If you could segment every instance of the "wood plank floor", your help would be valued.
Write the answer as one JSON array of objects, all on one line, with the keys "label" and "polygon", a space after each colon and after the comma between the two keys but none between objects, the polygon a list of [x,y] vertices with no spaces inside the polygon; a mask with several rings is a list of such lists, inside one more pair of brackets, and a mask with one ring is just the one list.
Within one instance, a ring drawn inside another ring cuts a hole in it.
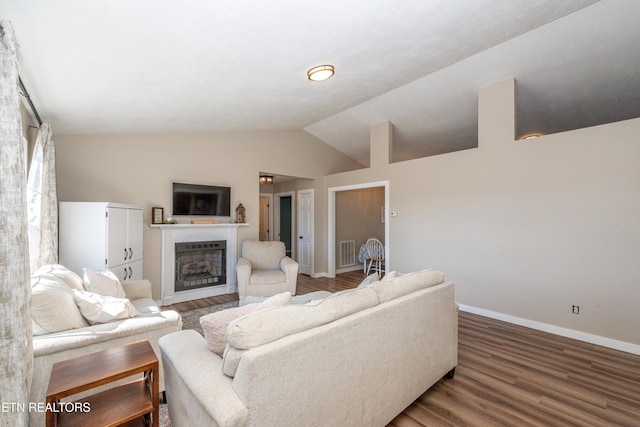
[{"label": "wood plank floor", "polygon": [[[389,425],[399,427],[430,426],[640,426],[640,356],[630,354],[518,326],[464,312],[459,312],[459,360],[454,379],[440,381],[394,419]],[[362,271],[340,274],[334,279],[324,278],[314,279],[300,274],[298,284],[298,295],[318,290],[338,291],[355,287],[363,278]],[[232,296],[217,297],[171,306],[179,311],[218,303],[239,298]]]},{"label": "wood plank floor", "polygon": [[[364,276],[361,270],[340,274],[333,278],[319,278],[315,279],[299,273],[297,281],[296,292],[300,296],[314,291],[323,290],[331,292],[336,292],[356,287],[363,280]],[[238,293],[234,293],[207,298],[164,306],[163,309],[168,309],[175,310],[179,312],[196,309],[239,299]]]}]

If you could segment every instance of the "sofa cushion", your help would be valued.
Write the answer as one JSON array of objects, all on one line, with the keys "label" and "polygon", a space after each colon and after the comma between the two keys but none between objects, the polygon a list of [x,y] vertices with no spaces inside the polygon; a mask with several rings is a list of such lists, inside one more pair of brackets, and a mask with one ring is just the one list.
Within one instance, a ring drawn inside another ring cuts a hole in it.
[{"label": "sofa cushion", "polygon": [[273,270],[253,269],[251,273],[250,283],[255,284],[276,284],[286,282],[286,278],[285,273],[280,270]]},{"label": "sofa cushion", "polygon": [[76,304],[72,290],[59,278],[51,274],[41,274],[31,278],[31,301],[32,323],[33,335],[37,336],[89,326],[82,316]]},{"label": "sofa cushion", "polygon": [[182,330],[182,319],[179,313],[172,310],[167,310],[159,313],[135,317],[101,324],[89,325],[84,328],[63,331],[45,336],[34,337],[33,343],[34,357],[40,357],[49,355],[57,361],[55,354],[63,352],[69,352],[76,355],[79,350],[88,348],[97,344],[116,340],[121,343],[123,339],[129,342],[147,338],[152,344],[161,335]]},{"label": "sofa cushion", "polygon": [[124,298],[117,298],[86,291],[81,291],[73,290],[75,300],[84,318],[92,325],[101,323],[105,323],[137,316],[138,312],[128,299]]},{"label": "sofa cushion", "polygon": [[384,282],[393,280],[394,279],[404,274],[402,274],[394,270],[390,272],[385,274],[384,276],[380,281]]},{"label": "sofa cushion", "polygon": [[234,320],[243,316],[249,313],[286,305],[290,303],[291,296],[291,292],[285,292],[273,296],[260,303],[249,304],[241,307],[226,309],[203,316],[199,319],[208,346],[211,351],[222,356],[227,343],[226,335],[229,324]]},{"label": "sofa cushion", "polygon": [[306,330],[332,321],[378,304],[377,294],[369,287],[357,289],[352,289],[336,293],[326,298],[303,305],[291,305],[272,310],[249,314],[232,322],[227,331],[227,340],[229,344],[237,349],[249,349],[281,338],[288,335]]},{"label": "sofa cushion", "polygon": [[116,298],[126,298],[126,294],[119,280],[115,274],[108,269],[102,272],[97,272],[88,268],[84,268],[84,278],[86,290],[93,293],[96,293],[103,296],[108,296]]},{"label": "sofa cushion", "polygon": [[83,279],[79,275],[65,267],[61,265],[57,264],[49,264],[41,267],[34,272],[32,276],[38,276],[44,274],[49,274],[54,276],[60,279],[71,289],[76,289],[81,291],[85,290],[84,285]]},{"label": "sofa cushion", "polygon": [[369,286],[377,293],[380,304],[407,294],[444,282],[444,272],[432,269],[422,270],[422,271],[404,274],[387,281],[378,281]]},{"label": "sofa cushion", "polygon": [[227,344],[227,345],[223,354],[222,370],[224,374],[228,376],[233,378],[237,371],[242,355],[248,350],[240,350]]},{"label": "sofa cushion", "polygon": [[242,257],[250,261],[252,269],[280,269],[280,261],[286,256],[286,252],[284,243],[279,241],[268,241],[264,242],[260,241],[244,241],[242,245]]}]

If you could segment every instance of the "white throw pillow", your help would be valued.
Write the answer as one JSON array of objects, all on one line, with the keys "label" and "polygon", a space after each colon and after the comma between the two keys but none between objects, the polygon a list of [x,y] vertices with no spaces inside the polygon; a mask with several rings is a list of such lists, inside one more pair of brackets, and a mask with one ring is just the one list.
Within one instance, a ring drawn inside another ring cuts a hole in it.
[{"label": "white throw pillow", "polygon": [[379,276],[378,272],[374,272],[376,273],[371,274],[364,279],[356,288],[360,288],[368,286],[372,283],[379,280]]},{"label": "white throw pillow", "polygon": [[126,294],[120,282],[115,274],[108,269],[102,272],[97,272],[88,268],[84,268],[84,280],[87,291],[99,294],[103,296],[108,296],[116,298],[126,298]]},{"label": "white throw pillow", "polygon": [[208,346],[211,351],[222,356],[227,343],[226,336],[227,328],[232,321],[247,314],[271,308],[288,305],[291,299],[291,292],[285,292],[273,296],[260,303],[249,304],[241,307],[226,309],[203,316],[199,319]]},{"label": "white throw pillow", "polygon": [[61,265],[57,264],[49,264],[41,267],[32,274],[32,276],[38,276],[44,274],[49,274],[54,276],[62,280],[71,289],[76,289],[81,291],[85,291],[83,279],[79,275],[65,267]]},{"label": "white throw pillow", "polygon": [[88,326],[77,307],[72,290],[60,279],[54,276],[43,274],[45,275],[33,276],[31,282],[31,299],[32,325],[33,335],[35,336],[64,331]]},{"label": "white throw pillow", "polygon": [[110,322],[136,316],[139,314],[135,308],[127,298],[117,298],[105,296],[90,292],[73,290],[75,300],[79,308],[82,315],[91,325]]}]

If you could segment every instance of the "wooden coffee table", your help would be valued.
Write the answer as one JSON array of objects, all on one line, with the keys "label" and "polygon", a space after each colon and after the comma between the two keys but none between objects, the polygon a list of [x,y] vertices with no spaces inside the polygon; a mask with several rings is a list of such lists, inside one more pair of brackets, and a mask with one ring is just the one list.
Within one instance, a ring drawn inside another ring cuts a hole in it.
[{"label": "wooden coffee table", "polygon": [[[131,426],[135,425],[158,426],[159,407],[158,360],[151,346],[147,340],[137,342],[60,362],[53,365],[46,397],[47,410],[46,419],[46,426]],[[115,381],[136,375],[141,373],[143,377],[133,381],[73,402],[59,402],[64,398]]]}]

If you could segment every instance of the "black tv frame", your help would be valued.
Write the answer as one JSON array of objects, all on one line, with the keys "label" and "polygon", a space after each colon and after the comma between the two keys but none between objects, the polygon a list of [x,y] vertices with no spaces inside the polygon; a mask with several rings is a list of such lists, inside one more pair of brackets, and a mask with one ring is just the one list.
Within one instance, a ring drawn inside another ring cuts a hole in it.
[{"label": "black tv frame", "polygon": [[207,185],[172,182],[172,195],[173,201],[172,210],[173,216],[214,216],[227,217],[231,216],[231,188],[226,186]]}]

